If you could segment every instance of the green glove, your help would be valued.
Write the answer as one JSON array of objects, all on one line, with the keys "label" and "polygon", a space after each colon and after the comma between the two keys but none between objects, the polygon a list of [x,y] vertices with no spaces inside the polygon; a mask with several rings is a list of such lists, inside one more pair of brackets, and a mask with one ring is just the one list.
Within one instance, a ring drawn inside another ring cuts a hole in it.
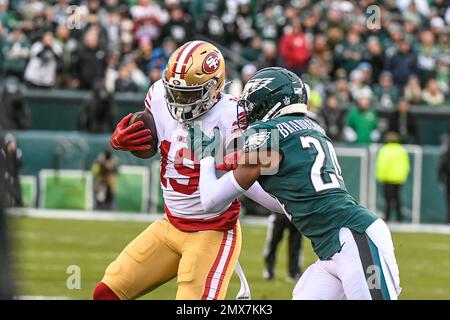
[{"label": "green glove", "polygon": [[219,128],[217,127],[214,128],[213,135],[211,138],[204,134],[199,125],[195,125],[189,129],[188,136],[188,148],[193,150],[197,160],[199,161],[204,158],[210,156],[215,157],[216,153],[219,149],[221,145],[220,132]]}]

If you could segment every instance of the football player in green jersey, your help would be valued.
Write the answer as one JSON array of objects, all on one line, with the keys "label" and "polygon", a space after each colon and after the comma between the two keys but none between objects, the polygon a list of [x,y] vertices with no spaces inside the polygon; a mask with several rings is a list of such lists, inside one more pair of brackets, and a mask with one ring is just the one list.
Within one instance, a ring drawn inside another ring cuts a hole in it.
[{"label": "football player in green jersey", "polygon": [[247,111],[245,118],[250,125],[244,134],[244,150],[236,165],[230,165],[234,170],[217,179],[214,158],[204,156],[200,163],[200,190],[202,203],[206,210],[218,211],[248,189],[257,181],[265,191],[274,197],[282,210],[301,233],[310,239],[318,260],[304,271],[293,292],[293,299],[396,299],[400,292],[399,273],[390,232],[385,223],[373,213],[353,199],[346,189],[333,145],[321,127],[307,116],[307,106],[308,93],[302,80],[292,72],[282,68],[265,68],[256,73],[245,86],[239,102]]}]

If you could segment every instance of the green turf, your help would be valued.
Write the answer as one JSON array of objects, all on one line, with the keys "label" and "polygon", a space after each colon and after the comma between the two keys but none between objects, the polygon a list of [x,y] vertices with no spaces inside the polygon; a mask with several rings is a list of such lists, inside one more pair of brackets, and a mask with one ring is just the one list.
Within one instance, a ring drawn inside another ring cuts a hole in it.
[{"label": "green turf", "polygon": [[[100,280],[107,265],[114,259],[124,246],[146,227],[147,223],[123,222],[109,222],[43,219],[29,218],[10,218],[10,224],[14,247],[15,266],[19,295],[60,296],[90,300],[92,291],[96,284]],[[393,236],[396,248],[396,253],[400,269],[401,283],[403,290],[400,299],[450,299],[450,235],[394,233]],[[277,279],[269,282],[263,280],[261,276],[263,267],[262,256],[266,230],[262,227],[243,226],[243,245],[240,261],[249,281],[254,299],[290,299],[294,284],[285,282],[286,270],[286,244],[284,240],[278,255]],[[142,298],[145,299],[174,299],[176,290],[176,282],[172,281]],[[81,269],[81,290],[66,289],[67,269],[69,265],[78,265]],[[304,268],[315,260],[309,241],[305,241],[304,258]],[[239,289],[239,280],[234,275],[226,298],[233,300]]]}]

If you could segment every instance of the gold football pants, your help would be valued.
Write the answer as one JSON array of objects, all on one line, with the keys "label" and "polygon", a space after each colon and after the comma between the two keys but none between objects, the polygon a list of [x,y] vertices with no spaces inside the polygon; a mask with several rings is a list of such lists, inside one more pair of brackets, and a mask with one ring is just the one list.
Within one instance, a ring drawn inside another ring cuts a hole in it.
[{"label": "gold football pants", "polygon": [[166,218],[154,222],[144,231],[133,240],[108,267],[102,280],[120,299],[135,299],[153,290],[177,276],[177,282],[178,286],[176,299],[224,299],[226,294],[228,285],[239,256],[241,248],[241,232],[239,223],[230,231],[215,231],[183,232],[174,227]]}]

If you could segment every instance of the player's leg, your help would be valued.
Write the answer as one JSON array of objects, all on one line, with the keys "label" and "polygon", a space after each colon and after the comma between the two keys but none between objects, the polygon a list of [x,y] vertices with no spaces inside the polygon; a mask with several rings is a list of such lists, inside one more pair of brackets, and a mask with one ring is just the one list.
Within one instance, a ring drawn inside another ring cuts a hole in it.
[{"label": "player's leg", "polygon": [[389,221],[390,217],[392,202],[392,196],[391,189],[389,184],[385,183],[386,184],[383,184],[384,193],[385,201],[385,220],[388,221]]},{"label": "player's leg", "polygon": [[323,261],[317,260],[314,264],[310,265],[305,271],[300,278],[293,291],[293,300],[340,300],[345,298],[342,285],[339,279],[334,276],[327,270],[326,266],[324,267],[329,261]]},{"label": "player's leg", "polygon": [[183,300],[209,300],[216,299],[221,300],[225,298],[229,283],[239,256],[241,248],[241,233],[239,223],[235,228],[228,231],[208,231],[188,233],[183,244],[182,251],[182,257],[180,261],[178,272],[178,287],[176,299]]},{"label": "player's leg", "polygon": [[[108,267],[101,282],[113,291],[118,298],[123,299],[133,299],[151,291],[166,282],[175,277],[177,273],[180,255],[169,247],[164,240],[169,224],[167,220],[158,220],[153,223],[130,243]],[[107,289],[103,287],[103,292]]]},{"label": "player's leg", "polygon": [[385,294],[386,299],[396,300],[401,291],[400,283],[399,270],[394,251],[394,247],[390,231],[384,221],[378,218],[371,226],[369,226],[365,233],[368,237],[369,243],[380,277],[380,281],[381,286],[383,283],[382,279],[385,278],[386,288],[389,294]]},{"label": "player's leg", "polygon": [[400,193],[401,185],[394,185],[393,188],[394,186],[395,201],[396,207],[395,207],[397,215],[397,222],[401,222],[402,220],[403,215],[402,212],[401,195]]},{"label": "player's leg", "polygon": [[279,242],[282,240],[284,229],[284,223],[283,219],[284,215],[277,213],[272,213],[268,219],[268,226],[266,239],[266,243],[263,254],[264,258],[265,265],[264,276],[265,279],[272,279],[274,276],[274,272],[276,257],[276,253]]},{"label": "player's leg", "polygon": [[[383,254],[380,255],[380,250],[365,232],[361,234],[347,228],[342,228],[339,233],[341,244],[343,245],[341,251],[335,254],[332,259],[335,266],[335,275],[341,280],[345,295],[348,299],[355,300],[385,300],[396,299],[398,296],[391,291],[395,288],[395,283],[391,270],[387,270],[386,256],[388,257],[390,265],[392,262],[392,258],[386,251],[386,247],[382,248]],[[383,232],[384,242],[390,242]],[[384,223],[380,218],[376,220]],[[392,265],[389,268],[395,268]]]},{"label": "player's leg", "polygon": [[302,257],[301,247],[302,241],[302,236],[300,232],[296,229],[294,225],[290,223],[289,227],[289,276],[292,278],[297,278],[301,275]]}]

